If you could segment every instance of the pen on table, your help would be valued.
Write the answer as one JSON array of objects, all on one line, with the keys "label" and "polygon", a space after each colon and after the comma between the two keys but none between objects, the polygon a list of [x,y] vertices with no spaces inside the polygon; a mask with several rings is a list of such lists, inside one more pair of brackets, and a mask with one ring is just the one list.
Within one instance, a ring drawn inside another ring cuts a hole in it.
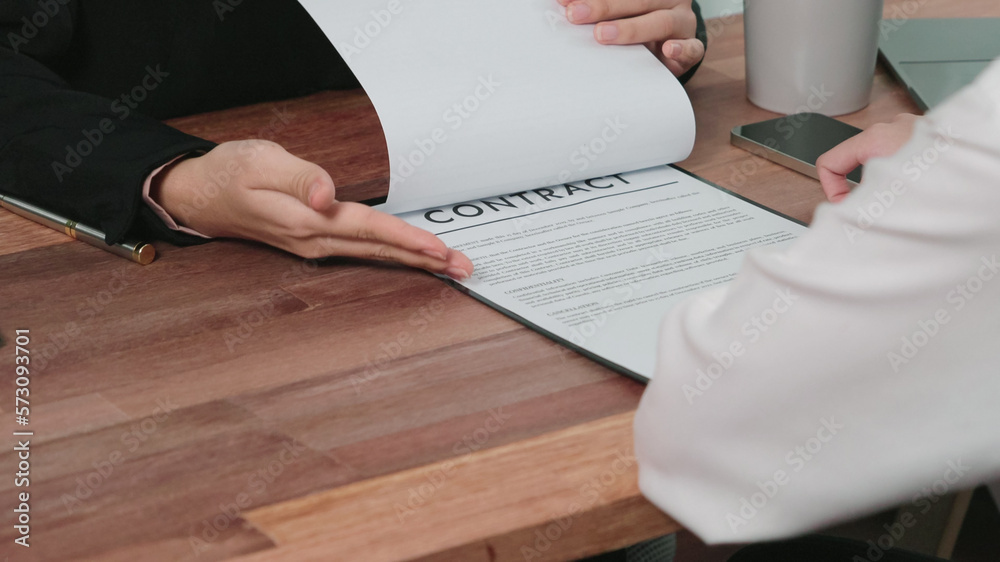
[{"label": "pen on table", "polygon": [[62,217],[57,214],[20,200],[0,193],[0,206],[22,217],[64,233],[72,237],[145,266],[155,259],[155,250],[153,246],[147,243],[129,240],[110,245],[105,243],[105,234],[96,229]]}]

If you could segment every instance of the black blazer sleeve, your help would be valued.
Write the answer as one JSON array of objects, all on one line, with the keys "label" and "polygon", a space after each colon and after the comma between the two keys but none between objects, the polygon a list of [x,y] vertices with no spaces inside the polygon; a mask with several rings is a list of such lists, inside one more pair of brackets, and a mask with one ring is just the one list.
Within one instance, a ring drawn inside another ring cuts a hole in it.
[{"label": "black blazer sleeve", "polygon": [[[240,4],[239,9],[219,12],[209,0],[107,0],[84,2],[77,0],[1,0],[0,5],[0,190],[106,232],[108,243],[117,242],[131,232],[184,245],[204,240],[168,229],[142,201],[141,188],[151,171],[182,154],[213,149],[214,143],[180,133],[113,96],[148,82],[151,91],[141,110],[159,118],[304,95],[320,90],[358,87],[357,82],[340,56],[297,1],[287,0]],[[705,24],[695,3],[699,39],[707,43]],[[172,76],[160,86],[161,66],[146,61],[163,61]],[[697,66],[681,77],[682,83],[693,75]],[[148,72],[140,78],[133,70],[144,67]]]},{"label": "black blazer sleeve", "polygon": [[175,243],[195,243],[203,240],[168,229],[142,201],[143,182],[153,170],[181,154],[213,149],[214,143],[187,135],[134,111],[121,102],[72,89],[43,62],[58,58],[71,45],[75,5],[62,1],[6,0],[0,8],[0,181],[0,191],[104,231],[108,243],[120,242],[130,231],[149,233]]}]

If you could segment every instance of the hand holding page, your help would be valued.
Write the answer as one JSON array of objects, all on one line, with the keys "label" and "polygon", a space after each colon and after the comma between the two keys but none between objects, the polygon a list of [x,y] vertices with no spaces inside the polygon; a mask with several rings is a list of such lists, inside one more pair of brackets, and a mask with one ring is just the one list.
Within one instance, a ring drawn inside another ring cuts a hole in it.
[{"label": "hand holding page", "polygon": [[508,2],[373,0],[305,0],[301,2],[341,54],[365,88],[380,117],[388,145],[391,178],[388,201],[382,211],[402,212],[679,161],[688,155],[694,143],[694,118],[689,100],[675,77],[642,46],[602,46],[593,39],[591,27],[569,25],[557,0],[516,0]]},{"label": "hand holding page", "polygon": [[665,164],[686,158],[694,143],[694,121],[690,102],[674,76],[643,47],[600,46],[587,27],[569,25],[555,0],[526,0],[498,3],[439,0],[421,3],[398,0],[358,0],[351,2],[302,1],[361,81],[380,116],[389,148],[391,180],[388,202],[382,208],[435,235],[473,260],[476,271],[463,285],[472,296],[560,342],[620,372],[643,380],[653,375],[659,319],[674,303],[695,291],[724,283],[736,276],[748,248],[789,244],[805,227]]}]

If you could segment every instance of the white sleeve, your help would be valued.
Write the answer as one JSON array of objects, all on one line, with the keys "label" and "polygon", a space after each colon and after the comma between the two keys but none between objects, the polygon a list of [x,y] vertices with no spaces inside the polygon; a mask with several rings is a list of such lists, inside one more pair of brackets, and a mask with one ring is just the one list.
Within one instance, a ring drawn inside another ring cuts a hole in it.
[{"label": "white sleeve", "polygon": [[911,141],[892,157],[869,162],[862,185],[840,204],[820,206],[810,231],[785,251],[750,251],[739,276],[727,287],[695,295],[670,312],[662,326],[656,376],[644,394],[634,423],[641,490],[651,501],[708,543],[760,541],[792,536],[882,509],[907,504],[918,518],[938,496],[1000,477],[1000,172],[1000,62],[993,63],[974,84],[919,121]]}]

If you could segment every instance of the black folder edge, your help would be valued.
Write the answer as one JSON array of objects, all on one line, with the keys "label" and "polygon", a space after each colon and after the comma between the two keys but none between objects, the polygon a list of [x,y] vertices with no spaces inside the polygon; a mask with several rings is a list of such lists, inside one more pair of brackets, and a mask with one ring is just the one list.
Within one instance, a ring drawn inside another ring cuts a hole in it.
[{"label": "black folder edge", "polygon": [[[460,292],[469,296],[483,304],[559,344],[611,370],[644,384],[649,382],[648,378],[581,347],[541,327],[464,286],[459,282],[445,276],[436,276]],[[674,164],[668,166],[734,197],[799,225],[809,227],[805,223],[765,206],[698,176]]]}]

